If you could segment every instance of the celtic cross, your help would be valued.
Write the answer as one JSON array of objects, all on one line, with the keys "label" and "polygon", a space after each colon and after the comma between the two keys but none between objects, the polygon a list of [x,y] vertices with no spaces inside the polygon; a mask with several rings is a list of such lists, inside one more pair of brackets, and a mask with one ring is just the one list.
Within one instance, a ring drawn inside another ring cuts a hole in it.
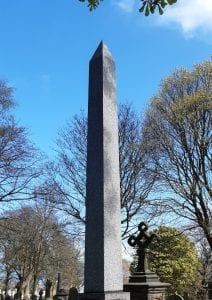
[{"label": "celtic cross", "polygon": [[154,234],[150,234],[147,232],[148,228],[147,224],[143,222],[141,222],[138,226],[138,228],[139,232],[137,236],[133,235],[129,237],[128,242],[129,245],[133,247],[137,248],[138,263],[137,266],[136,271],[139,272],[143,272],[150,271],[149,268],[149,251],[148,247],[151,242],[156,235]]}]

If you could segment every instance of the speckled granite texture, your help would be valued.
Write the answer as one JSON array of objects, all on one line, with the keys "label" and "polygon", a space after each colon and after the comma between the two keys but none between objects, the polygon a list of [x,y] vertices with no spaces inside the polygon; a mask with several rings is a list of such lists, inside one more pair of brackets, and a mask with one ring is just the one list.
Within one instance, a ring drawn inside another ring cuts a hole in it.
[{"label": "speckled granite texture", "polygon": [[[112,292],[123,291],[122,270],[121,240],[120,201],[119,155],[118,148],[118,126],[116,100],[115,64],[109,51],[102,41],[90,61],[89,72],[89,94],[88,117],[87,181],[86,210],[86,227],[85,250],[85,276],[84,283],[85,293],[100,293],[110,292],[105,297],[109,299],[122,299],[122,296],[116,295]],[[116,298],[108,298],[111,292]],[[122,292],[117,294],[127,294]]]}]

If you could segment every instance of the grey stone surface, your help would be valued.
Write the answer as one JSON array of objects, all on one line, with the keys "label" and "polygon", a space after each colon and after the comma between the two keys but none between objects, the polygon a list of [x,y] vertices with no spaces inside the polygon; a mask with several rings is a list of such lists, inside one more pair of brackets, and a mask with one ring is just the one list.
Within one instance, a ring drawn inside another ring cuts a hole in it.
[{"label": "grey stone surface", "polygon": [[181,296],[176,294],[174,295],[170,295],[168,298],[168,300],[183,300],[185,299]]},{"label": "grey stone surface", "polygon": [[[109,51],[102,41],[90,61],[89,70],[89,93],[88,116],[87,176],[86,209],[86,225],[85,248],[85,274],[84,285],[85,293],[100,293],[119,291],[123,291],[122,266],[121,243],[120,197],[119,162],[118,137],[118,128],[116,100],[115,64]],[[122,299],[118,297],[113,299]]]},{"label": "grey stone surface", "polygon": [[210,282],[209,281],[207,285],[208,295],[208,300],[212,300],[212,281],[211,281]]},{"label": "grey stone surface", "polygon": [[80,294],[80,300],[130,300],[129,293],[128,293],[121,291],[119,291],[114,292],[110,292],[98,293],[94,293]]}]

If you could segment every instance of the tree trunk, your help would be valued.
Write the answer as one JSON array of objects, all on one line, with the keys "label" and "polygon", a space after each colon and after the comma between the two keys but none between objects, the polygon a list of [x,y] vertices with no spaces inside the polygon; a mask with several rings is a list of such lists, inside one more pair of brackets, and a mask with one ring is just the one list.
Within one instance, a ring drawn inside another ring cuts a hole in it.
[{"label": "tree trunk", "polygon": [[8,270],[6,270],[6,276],[4,284],[5,282],[5,295],[7,295],[8,294],[9,286],[11,272]]},{"label": "tree trunk", "polygon": [[32,289],[32,296],[35,295],[37,280],[37,276],[38,278],[37,274],[34,274],[33,278]]}]

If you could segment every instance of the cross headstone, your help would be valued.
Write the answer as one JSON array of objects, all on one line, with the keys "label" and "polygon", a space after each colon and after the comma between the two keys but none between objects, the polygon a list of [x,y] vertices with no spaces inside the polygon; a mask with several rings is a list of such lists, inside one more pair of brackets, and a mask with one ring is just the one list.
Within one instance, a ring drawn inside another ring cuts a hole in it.
[{"label": "cross headstone", "polygon": [[130,236],[128,240],[128,244],[133,247],[137,247],[138,264],[137,265],[136,271],[139,272],[150,272],[149,259],[148,255],[149,253],[148,247],[151,242],[156,235],[152,233],[151,234],[147,232],[148,228],[147,224],[145,222],[141,222],[138,226],[138,228],[139,232],[137,236],[133,235]]},{"label": "cross headstone", "polygon": [[120,194],[119,161],[118,128],[116,98],[115,63],[108,49],[102,41],[90,61],[89,70],[89,90],[88,113],[88,134],[87,157],[86,225],[85,246],[85,261],[84,294],[80,297],[94,299],[129,299],[129,294],[123,292],[122,258],[121,239]]},{"label": "cross headstone", "polygon": [[145,222],[141,222],[138,226],[138,234],[134,234],[129,237],[128,241],[129,245],[137,249],[138,262],[136,269],[129,278],[129,282],[124,285],[124,290],[130,292],[130,300],[166,300],[166,291],[170,284],[161,282],[158,277],[155,273],[151,271],[149,264],[149,252],[150,254],[148,247],[156,235],[148,232],[148,226]]}]

